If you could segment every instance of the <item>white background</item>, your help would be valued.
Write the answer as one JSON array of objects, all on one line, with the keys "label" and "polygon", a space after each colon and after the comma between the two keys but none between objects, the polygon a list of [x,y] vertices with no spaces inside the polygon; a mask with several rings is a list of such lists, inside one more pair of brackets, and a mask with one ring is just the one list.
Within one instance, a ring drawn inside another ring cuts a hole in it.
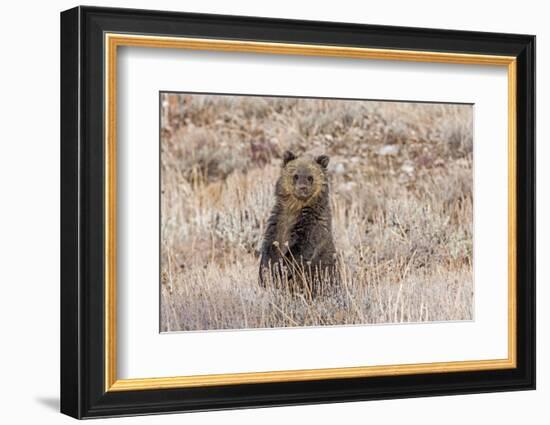
[{"label": "white background", "polygon": [[[76,5],[68,0],[38,3],[22,2],[4,5],[0,29],[3,41],[0,86],[1,115],[0,174],[2,201],[0,228],[0,282],[3,286],[0,313],[1,339],[0,363],[1,421],[5,423],[68,423],[72,420],[58,414],[59,368],[59,41],[59,11]],[[347,422],[449,424],[488,423],[510,424],[521,423],[548,423],[547,403],[550,397],[550,341],[548,305],[550,293],[547,284],[550,277],[550,226],[545,218],[550,216],[550,194],[545,183],[550,181],[550,147],[547,142],[550,136],[548,93],[550,69],[550,33],[543,2],[467,1],[448,3],[433,1],[358,2],[354,0],[334,2],[303,2],[280,0],[276,2],[203,0],[199,1],[98,1],[96,5],[165,9],[264,16],[492,31],[533,33],[537,35],[538,113],[538,260],[538,391],[532,392],[491,394],[294,407],[116,419],[109,423],[171,423],[214,424],[298,423],[302,421],[317,423]]]},{"label": "white background", "polygon": [[[140,378],[208,374],[364,366],[507,358],[507,267],[507,214],[507,154],[507,67],[413,63],[332,58],[284,56],[135,48],[123,48],[119,54],[118,127],[118,255],[118,378]],[[159,195],[159,122],[158,105],[159,90],[194,91],[286,95],[457,102],[474,104],[474,242],[475,320],[424,324],[348,326],[292,329],[209,332],[159,333],[158,245],[159,241],[158,203]],[[229,78],[217,78],[221,68]]]}]

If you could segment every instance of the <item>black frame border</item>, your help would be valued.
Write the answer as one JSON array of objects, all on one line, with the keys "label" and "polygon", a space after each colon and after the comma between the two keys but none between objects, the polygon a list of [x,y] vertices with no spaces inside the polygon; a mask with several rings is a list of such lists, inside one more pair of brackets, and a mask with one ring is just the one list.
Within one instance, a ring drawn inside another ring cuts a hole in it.
[{"label": "black frame border", "polygon": [[[535,389],[535,36],[529,35],[491,33],[277,19],[124,9],[85,7],[80,6],[61,13],[61,402],[61,412],[76,418],[82,418],[320,403]],[[110,32],[340,46],[513,56],[517,58],[517,365],[514,369],[357,378],[152,390],[105,392],[104,377],[104,173],[104,32]]]}]

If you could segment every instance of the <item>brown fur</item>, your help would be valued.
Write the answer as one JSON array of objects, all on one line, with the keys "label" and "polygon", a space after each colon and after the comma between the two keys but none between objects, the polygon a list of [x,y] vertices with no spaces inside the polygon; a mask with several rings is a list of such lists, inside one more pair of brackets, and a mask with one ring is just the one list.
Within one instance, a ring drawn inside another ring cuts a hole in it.
[{"label": "brown fur", "polygon": [[271,281],[278,282],[285,281],[285,275],[294,282],[295,286],[306,286],[313,292],[317,292],[317,287],[329,280],[333,280],[336,275],[335,250],[332,235],[332,221],[329,200],[329,188],[327,170],[329,158],[323,155],[313,158],[296,156],[290,152],[285,152],[281,174],[276,184],[275,197],[275,205],[268,221],[261,252],[260,279],[262,286],[266,286],[266,277],[270,275]]}]

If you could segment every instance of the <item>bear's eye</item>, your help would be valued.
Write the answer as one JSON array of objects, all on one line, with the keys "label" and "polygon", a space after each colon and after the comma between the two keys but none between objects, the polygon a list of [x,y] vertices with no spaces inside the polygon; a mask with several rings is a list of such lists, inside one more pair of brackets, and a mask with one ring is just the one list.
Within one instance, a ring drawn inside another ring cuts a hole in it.
[{"label": "bear's eye", "polygon": [[313,183],[313,177],[312,176],[308,176],[308,181],[309,183]]},{"label": "bear's eye", "polygon": [[297,182],[298,178],[298,175],[296,174],[294,175],[293,176],[293,181],[296,182]]}]

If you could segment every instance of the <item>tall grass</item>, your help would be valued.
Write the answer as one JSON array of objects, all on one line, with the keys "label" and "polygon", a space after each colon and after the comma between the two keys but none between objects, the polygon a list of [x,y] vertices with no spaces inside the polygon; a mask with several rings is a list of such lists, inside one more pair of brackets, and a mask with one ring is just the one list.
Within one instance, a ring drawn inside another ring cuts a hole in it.
[{"label": "tall grass", "polygon": [[[473,319],[472,240],[472,108],[464,105],[416,104],[412,103],[162,94],[161,184],[161,331],[168,331],[435,321]],[[266,221],[273,203],[273,188],[280,170],[280,157],[286,148],[298,152],[324,152],[330,156],[331,202],[335,243],[340,261],[340,285],[314,298],[305,293],[283,289],[288,282],[261,288],[258,284],[258,252]]]}]

